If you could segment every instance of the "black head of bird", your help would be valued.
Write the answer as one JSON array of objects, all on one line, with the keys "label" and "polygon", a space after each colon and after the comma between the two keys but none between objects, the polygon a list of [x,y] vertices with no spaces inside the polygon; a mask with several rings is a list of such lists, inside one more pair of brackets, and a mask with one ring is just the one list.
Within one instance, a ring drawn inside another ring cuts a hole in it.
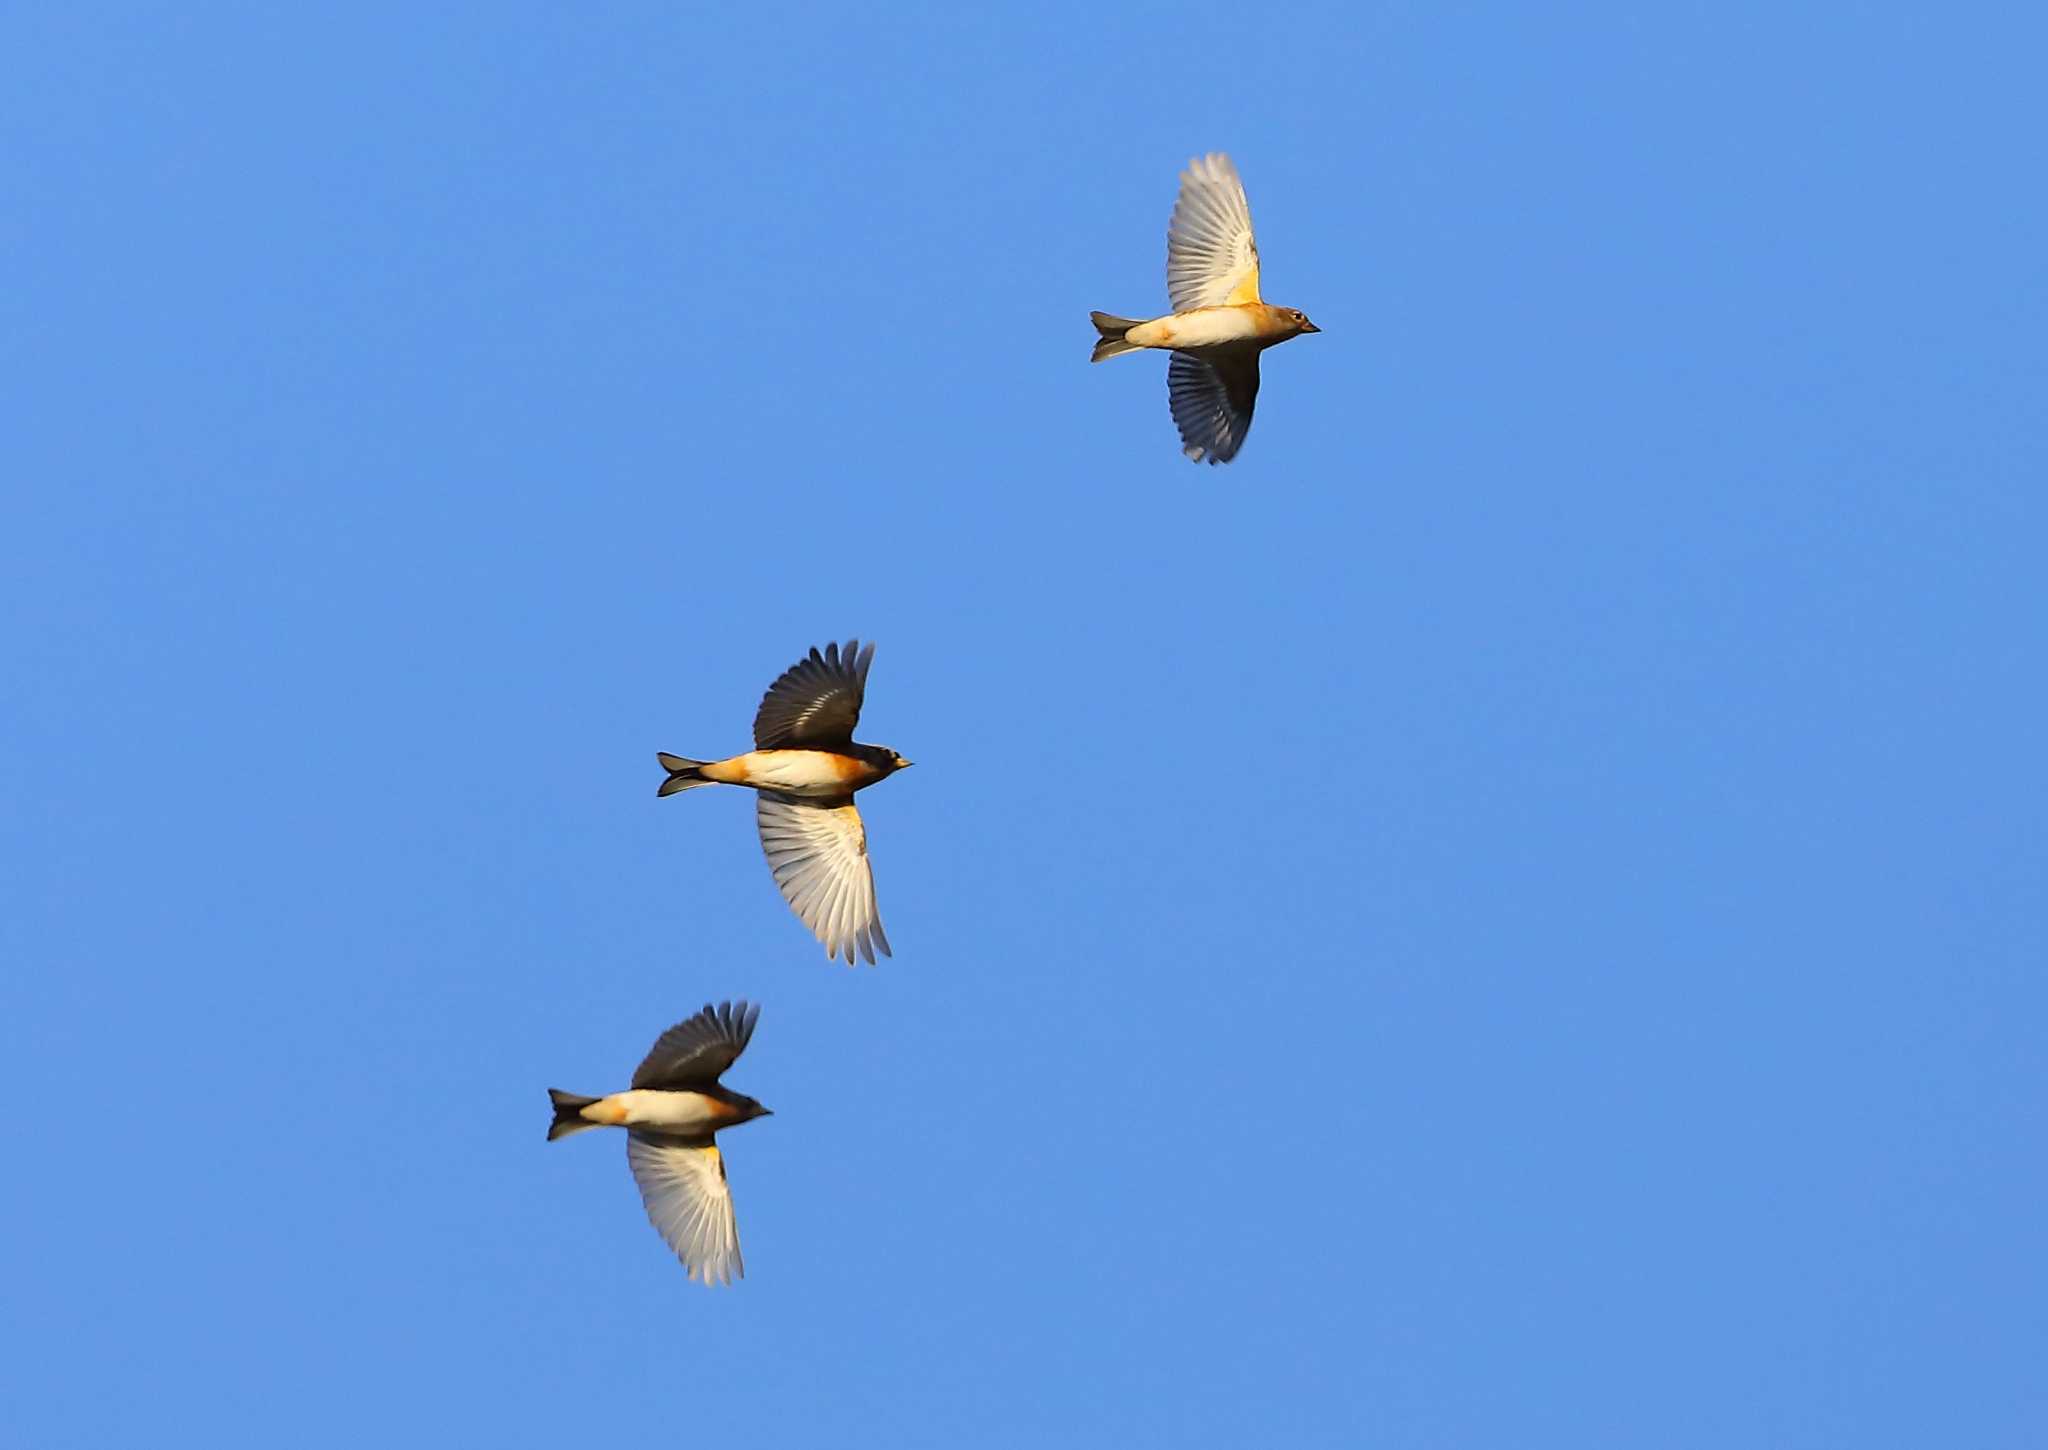
[{"label": "black head of bird", "polygon": [[767,1108],[757,1100],[743,1095],[734,1095],[733,1105],[738,1111],[733,1123],[739,1123],[774,1115],[772,1110]]}]

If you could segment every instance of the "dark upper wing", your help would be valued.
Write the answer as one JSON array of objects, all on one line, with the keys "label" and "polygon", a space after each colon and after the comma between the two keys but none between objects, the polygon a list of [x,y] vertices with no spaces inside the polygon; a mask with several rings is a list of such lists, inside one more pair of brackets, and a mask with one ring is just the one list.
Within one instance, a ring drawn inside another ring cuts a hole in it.
[{"label": "dark upper wing", "polygon": [[875,646],[870,642],[864,649],[856,638],[842,646],[829,643],[821,654],[817,648],[779,677],[765,694],[753,725],[756,748],[843,747],[849,744],[863,703],[865,682]]},{"label": "dark upper wing", "polygon": [[752,1034],[760,1008],[743,1001],[704,1007],[698,1014],[666,1030],[634,1074],[632,1088],[664,1088],[704,1084],[716,1080],[744,1050]]},{"label": "dark upper wing", "polygon": [[1236,455],[1249,429],[1259,384],[1258,355],[1250,351],[1241,356],[1221,355],[1214,362],[1176,351],[1169,362],[1169,394],[1171,411],[1184,446],[1183,451],[1191,461],[1228,462]]}]

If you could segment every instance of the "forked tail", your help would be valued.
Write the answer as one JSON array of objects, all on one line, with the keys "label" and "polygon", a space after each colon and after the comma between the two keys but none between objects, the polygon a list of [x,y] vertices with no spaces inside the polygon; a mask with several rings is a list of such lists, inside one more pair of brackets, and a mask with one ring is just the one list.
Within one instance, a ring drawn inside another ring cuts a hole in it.
[{"label": "forked tail", "polygon": [[554,1110],[554,1116],[548,1131],[547,1140],[552,1141],[583,1130],[600,1126],[580,1118],[581,1110],[600,1099],[568,1093],[549,1088],[549,1094]]},{"label": "forked tail", "polygon": [[1091,312],[1091,320],[1100,334],[1100,340],[1095,344],[1090,362],[1097,362],[1132,351],[1142,350],[1140,345],[1125,342],[1125,335],[1133,328],[1141,325],[1141,320],[1123,318],[1099,312]]},{"label": "forked tail", "polygon": [[670,774],[657,790],[658,797],[664,797],[699,786],[713,783],[702,776],[701,769],[707,762],[682,757],[662,752],[657,752],[658,763]]}]

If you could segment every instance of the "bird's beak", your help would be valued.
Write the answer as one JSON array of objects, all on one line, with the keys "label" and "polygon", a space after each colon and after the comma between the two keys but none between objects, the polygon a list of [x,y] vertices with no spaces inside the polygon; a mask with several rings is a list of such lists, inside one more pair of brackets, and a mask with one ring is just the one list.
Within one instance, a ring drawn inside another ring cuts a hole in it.
[{"label": "bird's beak", "polygon": [[908,760],[899,760],[897,769],[909,768],[915,763]]},{"label": "bird's beak", "polygon": [[1301,332],[1306,333],[1317,333],[1323,330],[1314,324],[1305,320],[1302,325]]},{"label": "bird's beak", "polygon": [[758,1117],[774,1116],[773,1110],[763,1107],[759,1109]]}]

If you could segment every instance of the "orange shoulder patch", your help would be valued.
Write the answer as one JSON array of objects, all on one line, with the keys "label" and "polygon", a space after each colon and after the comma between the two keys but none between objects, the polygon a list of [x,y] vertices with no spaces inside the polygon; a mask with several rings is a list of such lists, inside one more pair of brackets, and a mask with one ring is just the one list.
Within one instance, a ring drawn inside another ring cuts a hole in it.
[{"label": "orange shoulder patch", "polygon": [[1254,250],[1254,258],[1250,269],[1224,299],[1224,305],[1258,304],[1262,302],[1259,289],[1260,277],[1259,265]]}]

